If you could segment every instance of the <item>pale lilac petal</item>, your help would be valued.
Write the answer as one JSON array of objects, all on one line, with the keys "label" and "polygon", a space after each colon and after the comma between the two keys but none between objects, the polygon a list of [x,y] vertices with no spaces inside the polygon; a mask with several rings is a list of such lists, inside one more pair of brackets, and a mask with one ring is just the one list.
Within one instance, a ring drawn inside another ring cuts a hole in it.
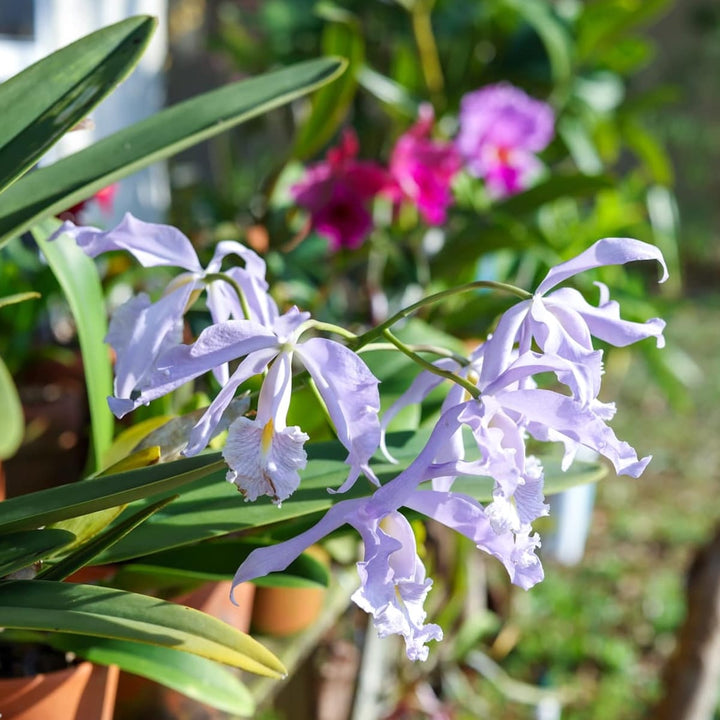
[{"label": "pale lilac petal", "polygon": [[[620,318],[620,307],[617,302],[606,299],[598,306],[590,305],[578,291],[571,288],[562,288],[547,296],[546,303],[553,303],[553,312],[556,304],[571,308],[581,316],[592,335],[616,347],[623,347],[648,337],[655,337],[658,349],[664,347],[665,343],[663,333],[666,323],[661,318],[653,318],[643,323],[627,321]],[[603,297],[607,298],[607,287],[597,282],[601,286],[601,292]]]},{"label": "pale lilac petal", "polygon": [[54,234],[58,236],[64,233],[70,235],[88,256],[95,257],[102,253],[114,250],[127,250],[145,267],[158,266],[171,266],[180,267],[193,272],[203,272],[193,245],[184,234],[172,226],[145,222],[134,217],[127,212],[118,226],[108,232],[91,227],[76,226],[68,221]]},{"label": "pale lilac petal", "polygon": [[611,461],[617,473],[638,477],[650,461],[650,456],[639,459],[633,448],[625,442],[618,440],[611,428],[589,408],[584,407],[573,399],[547,390],[519,390],[500,393],[498,400],[504,407],[522,414],[528,421],[528,430],[533,431],[532,423],[543,425],[599,453]]},{"label": "pale lilac petal", "polygon": [[485,351],[480,376],[479,386],[483,388],[492,382],[509,366],[517,355],[513,348],[516,342],[520,341],[520,353],[530,350],[530,336],[523,343],[523,326],[530,309],[530,300],[519,302],[503,313],[494,332],[484,344]]},{"label": "pale lilac petal", "polygon": [[213,435],[215,430],[221,421],[223,414],[235,395],[239,386],[249,378],[262,372],[276,354],[275,348],[253,351],[243,360],[212,402],[198,422],[191,430],[188,441],[188,445],[183,454],[187,456],[195,455],[204,449]]},{"label": "pale lilac petal", "polygon": [[250,274],[262,280],[265,280],[266,270],[266,263],[259,255],[252,250],[235,241],[222,241],[217,244],[212,258],[207,267],[207,272],[215,273],[219,271],[221,267],[223,259],[229,255],[235,255],[241,258],[245,263],[245,270]]},{"label": "pale lilac petal", "polygon": [[483,508],[473,498],[457,493],[446,493],[431,491],[417,491],[407,496],[406,506],[428,516],[471,539],[478,548],[495,557],[503,563],[513,583],[525,589],[530,588],[542,579],[542,567],[539,560],[532,552],[535,546],[529,547],[524,535],[520,548],[511,532],[499,535],[492,528]]},{"label": "pale lilac petal", "polygon": [[403,635],[406,645],[406,654],[410,660],[426,660],[428,655],[427,641],[443,639],[440,627],[432,624],[424,625],[426,615],[423,604],[433,582],[425,577],[425,569],[418,555],[412,530],[407,520],[399,513],[395,511],[383,517],[379,523],[358,522],[363,516],[352,522],[362,534],[365,547],[365,558],[357,564],[361,584],[351,598],[357,605],[373,616],[375,627],[380,638],[393,634]]},{"label": "pale lilac petal", "polygon": [[664,282],[668,277],[667,267],[662,254],[659,248],[644,242],[630,238],[605,238],[598,241],[585,251],[573,258],[552,268],[538,287],[536,293],[543,294],[565,280],[587,270],[600,267],[623,264],[630,262],[646,260],[656,260],[662,266],[663,272],[660,282]]},{"label": "pale lilac petal", "polygon": [[[386,429],[397,414],[406,407],[414,404],[418,404],[436,387],[444,381],[443,377],[423,370],[416,376],[409,387],[383,414],[381,425],[381,437],[380,448],[387,459],[392,462],[396,462],[387,449],[385,442]],[[449,358],[444,358],[432,363],[438,368],[451,371],[457,370],[459,366],[457,362]]]},{"label": "pale lilac petal", "polygon": [[182,323],[180,319],[193,289],[193,283],[187,283],[153,304],[146,294],[140,294],[117,309],[111,321],[105,341],[116,351],[114,393],[118,398],[129,399],[136,390],[141,390],[161,352],[169,349],[181,341]]},{"label": "pale lilac petal", "polygon": [[336,342],[322,338],[313,338],[297,345],[296,351],[316,384],[319,392],[326,405],[339,439],[349,452],[346,462],[351,468],[348,478],[338,491],[343,492],[353,485],[361,471],[372,481],[377,481],[368,464],[370,459],[379,447],[381,433],[378,415],[380,405],[377,380],[357,354]]},{"label": "pale lilac petal", "polygon": [[305,550],[347,522],[347,518],[355,513],[360,505],[366,503],[368,499],[345,500],[334,505],[313,527],[291,539],[275,545],[253,550],[239,567],[234,577],[232,585],[233,591],[238,584],[284,570]]}]

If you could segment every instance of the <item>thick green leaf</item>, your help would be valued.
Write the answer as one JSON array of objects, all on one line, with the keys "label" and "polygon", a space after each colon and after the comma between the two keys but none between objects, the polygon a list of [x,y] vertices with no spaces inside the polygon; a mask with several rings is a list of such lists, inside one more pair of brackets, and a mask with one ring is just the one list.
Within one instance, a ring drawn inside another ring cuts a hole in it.
[{"label": "thick green leaf", "polygon": [[141,645],[124,641],[66,635],[56,635],[49,640],[52,646],[99,664],[119,666],[121,670],[144,677],[180,692],[204,704],[231,714],[247,717],[254,713],[255,703],[246,686],[230,671],[222,665],[207,659],[165,647]]},{"label": "thick green leaf", "polygon": [[[234,538],[197,544],[149,555],[123,566],[119,572],[120,576],[139,574],[155,577],[161,574],[168,578],[214,581],[232,579],[238,567],[253,550],[269,544],[252,538]],[[258,584],[280,585],[290,587],[327,586],[329,581],[329,572],[327,566],[309,553],[302,553],[283,573],[272,578],[271,582],[266,583],[261,580]],[[121,576],[117,581],[122,582]]]},{"label": "thick green leaf", "polygon": [[3,109],[3,118],[0,127],[0,191],[24,173],[64,134],[86,116],[134,68],[158,22],[149,16],[137,16],[101,29],[48,56],[0,85],[0,105]]},{"label": "thick green leaf", "polygon": [[96,586],[38,580],[0,582],[0,627],[72,633],[162,646],[191,653],[262,675],[279,678],[285,674],[285,669],[277,658],[259,643],[231,626],[199,611],[152,597]]},{"label": "thick green leaf", "polygon": [[114,420],[107,404],[107,397],[112,394],[112,371],[108,349],[104,342],[107,330],[103,291],[95,264],[77,245],[70,237],[62,236],[51,242],[46,239],[59,227],[59,220],[48,219],[32,230],[34,237],[60,285],[74,317],[83,360],[91,419],[91,433],[95,463],[97,468],[103,455],[112,443]]},{"label": "thick green leaf", "polygon": [[218,452],[111,475],[98,477],[12,498],[0,503],[0,534],[26,529],[31,529],[57,521],[128,503],[132,501],[162,493],[172,494],[177,488],[207,475],[215,473],[213,482],[217,482],[226,468]]},{"label": "thick green leaf", "polygon": [[132,514],[122,522],[114,526],[110,529],[85,543],[57,563],[49,567],[38,574],[37,579],[62,581],[91,562],[98,554],[110,547],[156,512],[171,502],[175,498],[171,496],[160,500]]},{"label": "thick green leaf", "polygon": [[74,535],[68,531],[57,529],[42,529],[13,533],[0,537],[0,577],[4,576],[26,567],[44,558],[70,543],[74,539]]},{"label": "thick green leaf", "polygon": [[11,457],[17,450],[21,444],[24,432],[24,417],[20,400],[13,380],[2,358],[0,358],[0,406],[2,410],[0,414],[0,460]]},{"label": "thick green leaf", "polygon": [[245,121],[286,103],[331,81],[342,73],[346,62],[336,58],[324,58],[296,64],[287,68],[213,90],[159,112],[148,118],[101,140],[88,148],[28,175],[0,196],[0,244],[30,227],[40,219],[58,213],[111,183],[153,163],[168,157]]}]

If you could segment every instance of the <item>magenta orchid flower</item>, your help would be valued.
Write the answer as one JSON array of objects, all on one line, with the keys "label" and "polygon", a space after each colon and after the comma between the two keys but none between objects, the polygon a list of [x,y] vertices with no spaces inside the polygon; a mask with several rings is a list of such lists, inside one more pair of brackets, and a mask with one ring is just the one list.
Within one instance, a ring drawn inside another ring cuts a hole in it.
[{"label": "magenta orchid flower", "polygon": [[[262,323],[270,322],[277,310],[266,292],[265,263],[257,254],[235,241],[220,241],[207,268],[203,268],[189,239],[173,226],[143,222],[127,213],[119,225],[108,231],[65,222],[54,235],[68,234],[86,254],[93,257],[112,250],[127,250],[145,267],[164,266],[177,267],[187,270],[171,281],[162,298],[152,304],[147,293],[140,293],[118,309],[112,318],[106,340],[116,352],[114,393],[117,398],[128,400],[141,389],[160,354],[181,341],[183,317],[195,294],[204,289],[207,293],[207,304],[214,322],[246,317],[237,293],[227,281],[218,277],[224,257],[235,254],[245,262],[245,267],[233,267],[223,273],[242,289],[252,319]],[[219,382],[226,382],[228,375],[227,365],[218,365],[214,370]]]},{"label": "magenta orchid flower", "polygon": [[460,129],[456,141],[457,148],[466,161],[469,172],[484,179],[490,196],[499,198],[515,194],[528,187],[542,167],[536,155],[548,145],[554,135],[554,112],[548,104],[530,97],[523,90],[506,83],[487,86],[462,97],[459,118]]},{"label": "magenta orchid flower", "polygon": [[453,200],[451,184],[462,164],[459,153],[452,143],[432,139],[430,135],[434,121],[434,115],[432,106],[425,104],[420,107],[418,122],[399,138],[391,154],[389,170],[394,183],[389,190],[395,202],[400,202],[404,197],[416,205],[421,216],[430,225],[442,225],[446,220],[446,212]]},{"label": "magenta orchid flower", "polygon": [[309,211],[313,228],[321,235],[329,240],[331,250],[335,251],[344,248],[354,249],[362,244],[373,228],[372,216],[369,208],[371,200],[388,185],[389,179],[385,170],[378,163],[357,160],[358,146],[357,138],[352,130],[348,129],[343,133],[339,146],[329,150],[326,159],[308,167],[302,180],[291,189],[295,202]]}]

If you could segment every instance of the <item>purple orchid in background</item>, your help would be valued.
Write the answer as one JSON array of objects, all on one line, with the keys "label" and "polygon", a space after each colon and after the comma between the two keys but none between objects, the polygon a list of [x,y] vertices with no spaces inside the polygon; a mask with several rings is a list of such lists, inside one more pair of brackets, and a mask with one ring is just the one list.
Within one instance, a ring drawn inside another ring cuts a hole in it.
[{"label": "purple orchid in background", "polygon": [[529,186],[542,167],[536,155],[548,145],[554,134],[554,112],[548,104],[528,96],[523,90],[506,83],[487,86],[462,96],[459,117],[460,128],[456,141],[457,148],[466,161],[471,174],[484,179],[491,196],[500,198],[518,193]]},{"label": "purple orchid in background", "polygon": [[416,205],[421,216],[429,225],[442,225],[446,219],[446,211],[453,201],[451,183],[463,164],[459,154],[453,143],[433,140],[430,136],[434,121],[434,113],[431,105],[425,104],[420,107],[418,121],[404,134],[398,140],[391,154],[389,170],[394,183],[390,188],[390,195],[396,203],[406,198]]},{"label": "purple orchid in background", "polygon": [[[252,482],[261,482],[259,477],[242,484],[247,476],[246,458],[241,457],[251,436],[255,438],[257,463],[268,470],[263,481],[270,495],[277,503],[289,495],[273,491],[272,471],[267,463],[287,463],[287,468],[278,467],[280,472],[301,466],[300,451],[289,442],[291,437],[298,441],[303,433],[284,426],[291,389],[291,361],[296,356],[309,372],[328,411],[338,437],[349,453],[346,461],[351,469],[348,478],[338,491],[343,492],[352,486],[362,472],[377,485],[377,480],[369,465],[370,458],[378,448],[380,440],[378,381],[357,354],[337,342],[318,337],[300,341],[300,336],[308,326],[309,314],[293,308],[267,326],[248,320],[232,320],[215,324],[203,330],[193,345],[179,345],[166,351],[156,362],[156,369],[143,388],[132,400],[110,399],[112,410],[120,417],[142,404],[146,404],[222,364],[244,358],[191,432],[184,455],[193,455],[204,449],[240,385],[249,378],[270,368],[261,391],[258,415],[252,423],[237,421],[230,427],[226,456],[234,474],[230,477],[248,497],[255,494]],[[284,448],[288,454],[272,456],[271,452],[282,453]]]},{"label": "purple orchid in background", "polygon": [[[117,309],[111,321],[106,339],[116,353],[114,394],[117,398],[128,400],[141,389],[160,354],[181,341],[183,316],[197,293],[204,289],[207,293],[207,304],[214,323],[233,318],[245,318],[245,313],[236,290],[227,281],[213,276],[219,274],[224,257],[235,254],[245,262],[245,267],[233,267],[223,272],[243,291],[251,318],[261,323],[270,322],[277,310],[266,292],[265,263],[257,254],[237,242],[225,241],[218,243],[208,267],[203,269],[189,238],[172,226],[144,222],[127,213],[119,225],[108,231],[66,222],[55,232],[55,237],[64,234],[71,236],[88,256],[95,257],[107,251],[122,250],[130,252],[144,267],[167,266],[187,270],[171,281],[162,298],[153,303],[145,292],[139,294]],[[228,375],[227,366],[219,365],[214,369],[219,382],[226,382]]]},{"label": "purple orchid in background", "polygon": [[302,180],[291,189],[295,202],[310,212],[312,227],[321,235],[329,240],[331,250],[336,251],[342,248],[354,249],[362,244],[373,228],[372,216],[369,207],[371,200],[389,184],[388,174],[378,163],[357,160],[358,148],[357,138],[352,130],[346,129],[338,146],[329,150],[326,159],[308,167]]}]

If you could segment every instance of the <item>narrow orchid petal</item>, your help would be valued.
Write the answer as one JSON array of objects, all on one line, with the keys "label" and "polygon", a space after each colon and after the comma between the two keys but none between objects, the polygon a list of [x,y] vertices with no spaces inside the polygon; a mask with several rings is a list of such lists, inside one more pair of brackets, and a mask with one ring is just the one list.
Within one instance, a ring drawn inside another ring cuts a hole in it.
[{"label": "narrow orchid petal", "polygon": [[176,377],[183,377],[186,381],[205,373],[221,363],[229,362],[255,351],[265,348],[276,347],[278,343],[276,336],[268,329],[252,321],[244,320],[233,320],[210,326],[201,332],[196,341],[190,345],[182,345],[162,355],[157,362],[158,376],[164,376],[169,380]]},{"label": "narrow orchid petal", "polygon": [[[528,352],[517,358],[510,367],[501,374],[494,382],[483,388],[483,395],[494,395],[502,389],[524,380],[536,374],[551,372],[557,376],[559,381],[568,386],[578,400],[584,404],[588,404],[595,398],[598,388],[591,372],[594,368],[592,365],[578,364],[564,358],[546,353],[541,355],[533,352]],[[596,360],[599,364],[598,352],[590,353],[589,360]]]},{"label": "narrow orchid petal", "polygon": [[[381,425],[381,436],[380,449],[390,462],[396,462],[387,449],[385,442],[386,430],[393,418],[403,409],[407,406],[420,403],[434,388],[444,381],[442,377],[429,372],[423,371],[416,376],[409,387],[383,414]],[[436,367],[454,372],[459,366],[457,362],[449,358],[444,358],[433,363]]]},{"label": "narrow orchid petal", "polygon": [[306,531],[287,541],[265,548],[259,548],[251,552],[238,569],[234,577],[232,585],[233,590],[238,584],[268,575],[269,573],[282,571],[305,550],[347,522],[347,518],[353,514],[361,504],[366,503],[366,499],[343,500],[331,507],[318,523]]},{"label": "narrow orchid petal", "polygon": [[245,270],[249,273],[264,281],[266,273],[266,263],[259,255],[252,250],[235,241],[222,241],[217,244],[212,258],[207,267],[207,272],[216,272],[220,270],[223,259],[229,255],[236,255],[242,259],[245,263]]},{"label": "narrow orchid petal", "polygon": [[499,559],[506,568],[513,583],[525,589],[531,587],[542,579],[542,569],[539,559],[524,552],[518,554],[515,540],[512,533],[498,534],[494,531],[484,510],[474,499],[461,494],[430,491],[416,491],[408,496],[405,505],[439,522],[472,540],[478,548]]},{"label": "narrow orchid petal", "polygon": [[562,288],[552,293],[546,298],[546,302],[565,306],[571,308],[581,316],[592,335],[617,347],[623,347],[648,337],[655,337],[658,349],[664,347],[665,342],[662,334],[666,324],[661,318],[653,318],[643,323],[627,321],[620,318],[620,305],[615,301],[610,301],[607,297],[608,292],[606,286],[596,283],[601,286],[602,296],[606,298],[599,306],[592,306],[578,291],[571,288]]},{"label": "narrow orchid petal", "polygon": [[250,314],[249,320],[253,320],[267,327],[271,327],[280,316],[276,303],[268,293],[268,285],[266,281],[248,272],[244,268],[233,267],[223,272],[232,278],[240,287],[244,295]]},{"label": "narrow orchid petal", "polygon": [[296,351],[314,381],[331,417],[339,439],[349,452],[346,462],[351,468],[348,480],[341,486],[343,491],[349,488],[362,471],[371,481],[375,477],[367,464],[379,446],[381,433],[378,415],[380,405],[377,380],[357,354],[336,342],[322,338],[312,338],[297,345]]},{"label": "narrow orchid petal", "polygon": [[663,272],[660,282],[664,282],[668,277],[667,267],[662,254],[659,248],[644,242],[630,238],[605,238],[598,241],[585,251],[573,258],[552,268],[538,287],[536,293],[542,295],[566,279],[590,269],[606,266],[624,264],[631,262],[645,260],[655,260],[661,264]]},{"label": "narrow orchid petal", "polygon": [[220,421],[225,410],[232,400],[239,386],[249,378],[262,372],[275,355],[275,349],[263,349],[249,354],[241,363],[220,391],[196,425],[191,430],[187,447],[183,454],[189,456],[194,455],[202,451],[207,445]]},{"label": "narrow orchid petal", "polygon": [[[481,388],[486,386],[495,380],[512,362],[516,355],[513,349],[529,311],[531,301],[522,301],[508,309],[501,317],[494,332],[483,345],[485,349],[481,371],[479,384]],[[529,341],[527,346],[520,349],[521,353],[530,349]]]},{"label": "narrow orchid petal", "polygon": [[76,226],[72,223],[67,222],[54,234],[57,236],[64,233],[70,235],[89,256],[94,257],[102,253],[114,250],[127,250],[145,267],[160,266],[174,266],[183,268],[192,272],[203,272],[197,255],[189,239],[173,226],[143,222],[127,212],[118,226],[108,231],[103,231],[93,227]]},{"label": "narrow orchid petal", "polygon": [[[571,398],[546,390],[535,389],[504,392],[498,396],[498,400],[504,407],[521,413],[530,422],[546,426],[599,453],[611,461],[617,473],[639,477],[651,459],[650,456],[639,459],[633,448],[625,442],[618,440],[613,431],[590,408],[586,408]],[[532,431],[532,426],[528,424],[528,429]]]},{"label": "narrow orchid petal", "polygon": [[151,303],[147,294],[142,294],[132,299],[118,309],[113,316],[105,340],[116,352],[115,380],[114,389],[115,395],[120,398],[130,398],[132,393],[141,388],[160,353],[173,347],[180,342],[182,334],[182,326],[180,318],[193,290],[193,283],[187,283],[154,303]]}]

